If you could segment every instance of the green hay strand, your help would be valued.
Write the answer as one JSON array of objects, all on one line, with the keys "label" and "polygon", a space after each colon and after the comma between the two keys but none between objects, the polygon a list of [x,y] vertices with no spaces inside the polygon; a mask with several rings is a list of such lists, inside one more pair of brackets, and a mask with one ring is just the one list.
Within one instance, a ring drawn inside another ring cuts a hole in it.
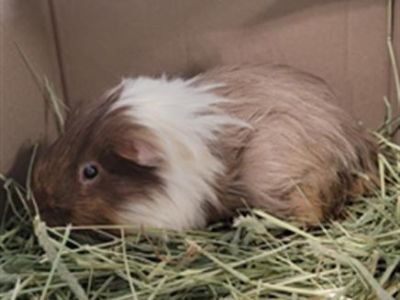
[{"label": "green hay strand", "polygon": [[[380,185],[371,195],[357,198],[346,207],[345,218],[323,224],[311,229],[305,230],[292,223],[279,219],[259,210],[253,210],[239,216],[229,224],[219,223],[210,225],[207,230],[182,232],[156,229],[139,230],[127,225],[47,227],[34,210],[28,208],[35,204],[30,188],[30,176],[36,151],[35,147],[29,167],[28,180],[24,186],[1,174],[0,179],[3,183],[6,208],[0,223],[0,299],[88,299],[92,300],[157,299],[175,300],[220,299],[384,299],[400,299],[400,146],[391,139],[400,123],[400,117],[395,115],[389,100],[385,98],[386,116],[383,124],[375,134],[379,142],[381,150],[379,157]],[[27,65],[46,99],[51,102],[60,130],[64,125],[63,113],[65,109],[46,78],[42,79],[30,64],[26,56],[21,52]],[[393,23],[389,20],[387,46],[398,100],[400,104],[400,85],[397,64],[392,45]],[[80,237],[83,231],[92,231],[106,238],[106,241],[91,243]],[[388,17],[393,16],[393,1],[388,0]],[[120,230],[120,236],[112,236],[105,231],[109,229]]]}]

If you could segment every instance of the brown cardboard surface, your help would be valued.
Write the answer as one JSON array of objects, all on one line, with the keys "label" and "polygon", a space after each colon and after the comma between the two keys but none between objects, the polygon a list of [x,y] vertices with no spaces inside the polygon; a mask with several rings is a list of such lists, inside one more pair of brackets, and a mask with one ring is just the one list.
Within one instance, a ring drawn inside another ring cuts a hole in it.
[{"label": "brown cardboard surface", "polygon": [[383,96],[388,93],[388,62],[386,48],[386,13],[384,0],[328,0],[324,1],[314,0],[262,0],[245,1],[233,0],[169,1],[155,0],[143,1],[121,0],[117,1],[97,0],[95,6],[91,0],[72,1],[58,0],[54,4],[66,87],[71,102],[83,100],[97,96],[122,76],[142,74],[185,73],[223,63],[256,62],[274,62],[290,64],[317,74],[330,83],[340,96],[340,102],[353,116],[373,128],[381,122],[383,113]]},{"label": "brown cardboard surface", "polygon": [[[58,0],[0,0],[0,75],[0,172],[7,172],[13,165],[17,154],[21,146],[37,139],[42,135],[54,135],[54,129],[49,119],[40,93],[16,49],[14,42],[18,43],[41,74],[45,74],[54,82],[60,94],[62,84],[67,100],[72,104],[78,101],[96,97],[122,77],[143,74],[158,74],[164,72],[175,74],[188,74],[220,64],[247,62],[273,62],[290,64],[319,75],[331,84],[340,97],[340,104],[357,118],[373,128],[382,121],[383,109],[383,95],[389,95],[394,85],[389,81],[390,72],[386,46],[386,0],[254,0],[250,1],[234,0],[149,0],[145,1],[135,0],[82,0],[78,1]],[[396,14],[395,43],[398,60],[400,56],[400,16]],[[396,12],[400,10],[400,1],[396,0]]]},{"label": "brown cardboard surface", "polygon": [[60,85],[58,69],[55,58],[55,51],[52,40],[52,33],[48,10],[47,1],[0,0],[0,137],[0,172],[7,172],[15,166],[20,174],[11,174],[21,178],[26,168],[26,155],[23,155],[23,146],[29,146],[43,135],[54,135],[54,129],[46,115],[42,96],[17,49],[17,44],[28,57],[40,75],[45,75],[55,83],[58,90]]},{"label": "brown cardboard surface", "polygon": [[[400,0],[396,0],[394,4],[393,11],[394,16],[393,31],[393,45],[396,57],[395,56],[398,68],[398,72],[400,73]],[[391,101],[397,109],[397,113],[400,113],[400,93],[399,96],[396,92],[394,85],[393,77],[393,73],[392,68],[390,71],[391,75],[391,79],[388,83],[392,92],[392,101]],[[397,137],[399,142],[400,140],[400,133],[398,133]]]}]

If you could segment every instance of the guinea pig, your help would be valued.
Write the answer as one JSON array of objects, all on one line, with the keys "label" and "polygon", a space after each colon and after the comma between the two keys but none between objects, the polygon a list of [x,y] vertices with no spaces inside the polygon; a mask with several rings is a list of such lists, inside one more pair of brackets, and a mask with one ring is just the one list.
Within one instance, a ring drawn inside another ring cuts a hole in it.
[{"label": "guinea pig", "polygon": [[371,134],[358,126],[336,103],[336,97],[324,81],[314,76],[287,66],[269,65],[240,65],[214,68],[190,79],[162,77],[158,78],[142,77],[125,79],[117,86],[96,101],[80,107],[69,114],[63,134],[38,158],[33,171],[33,190],[42,219],[51,225],[125,224],[182,230],[203,228],[210,222],[233,216],[237,210],[245,207],[258,208],[285,220],[292,220],[307,225],[313,225],[338,215],[347,199],[366,192],[372,187],[376,173],[377,146]]}]

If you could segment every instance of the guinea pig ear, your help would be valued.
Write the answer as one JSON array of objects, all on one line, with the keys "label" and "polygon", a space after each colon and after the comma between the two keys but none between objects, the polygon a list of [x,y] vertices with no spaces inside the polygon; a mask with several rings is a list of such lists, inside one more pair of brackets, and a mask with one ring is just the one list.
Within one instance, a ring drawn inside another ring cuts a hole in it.
[{"label": "guinea pig ear", "polygon": [[140,138],[134,138],[131,140],[124,140],[119,142],[115,148],[115,152],[120,156],[124,158],[134,162],[139,165],[149,167],[159,167],[162,161],[162,156],[160,152],[155,145],[148,141],[144,139]]}]

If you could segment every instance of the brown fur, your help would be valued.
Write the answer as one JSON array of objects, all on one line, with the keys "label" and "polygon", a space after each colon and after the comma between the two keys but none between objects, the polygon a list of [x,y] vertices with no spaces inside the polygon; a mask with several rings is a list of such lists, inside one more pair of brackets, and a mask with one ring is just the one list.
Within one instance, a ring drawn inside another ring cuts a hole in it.
[{"label": "brown fur", "polygon": [[[355,125],[346,113],[335,105],[336,97],[322,80],[311,75],[283,66],[235,66],[214,69],[203,74],[197,83],[225,83],[214,92],[229,99],[222,107],[227,113],[248,122],[252,128],[228,127],[219,135],[219,139],[210,146],[212,153],[220,159],[226,167],[225,174],[212,183],[222,205],[217,207],[207,202],[203,205],[209,221],[232,215],[236,209],[244,206],[243,201],[252,207],[261,208],[279,217],[298,220],[306,224],[315,224],[327,218],[339,215],[346,199],[365,193],[374,185],[376,173],[376,159],[377,147],[371,136],[367,132]],[[144,166],[137,163],[131,142],[138,138],[156,146],[157,141],[150,132],[124,115],[124,107],[108,112],[120,95],[122,89],[118,86],[113,92],[103,99],[71,114],[65,132],[37,163],[34,169],[33,188],[42,215],[52,225],[69,223],[80,224],[100,224],[116,222],[118,212],[124,209],[126,201],[146,201],[148,195],[155,191],[162,193],[165,185],[157,174],[162,162],[155,167]],[[96,162],[100,167],[100,175],[91,183],[81,183],[78,170],[87,162]],[[366,180],[360,173],[368,175],[370,180]],[[181,159],[190,154],[182,152]]]},{"label": "brown fur", "polygon": [[[233,101],[224,106],[226,111],[249,122],[254,127],[245,134],[234,129],[228,130],[221,138],[221,144],[216,146],[228,167],[227,176],[220,179],[221,200],[229,212],[241,206],[244,198],[250,206],[263,208],[279,217],[296,219],[307,224],[315,224],[329,217],[336,216],[340,213],[346,199],[365,193],[373,186],[376,174],[376,161],[377,146],[368,133],[354,124],[347,114],[335,105],[335,96],[322,80],[311,75],[283,66],[237,66],[217,69],[203,75],[201,82],[223,82],[225,86],[218,89],[217,93]],[[358,172],[369,175],[370,181],[358,176]],[[237,198],[237,194],[242,195],[242,199]]]},{"label": "brown fur", "polygon": [[[114,223],[120,205],[123,205],[122,200],[134,195],[141,199],[149,192],[163,187],[155,169],[141,166],[123,156],[127,137],[134,139],[139,134],[141,139],[146,135],[144,130],[137,126],[132,126],[130,122],[126,120],[122,109],[105,114],[118,97],[118,88],[114,93],[103,99],[98,103],[91,103],[70,114],[70,120],[67,120],[65,133],[39,158],[34,167],[33,182],[34,193],[42,216],[50,225],[64,225],[70,223],[83,225],[94,224],[105,224]],[[96,162],[100,168],[100,174],[94,181],[87,184],[80,182],[79,170],[86,162]]]}]

